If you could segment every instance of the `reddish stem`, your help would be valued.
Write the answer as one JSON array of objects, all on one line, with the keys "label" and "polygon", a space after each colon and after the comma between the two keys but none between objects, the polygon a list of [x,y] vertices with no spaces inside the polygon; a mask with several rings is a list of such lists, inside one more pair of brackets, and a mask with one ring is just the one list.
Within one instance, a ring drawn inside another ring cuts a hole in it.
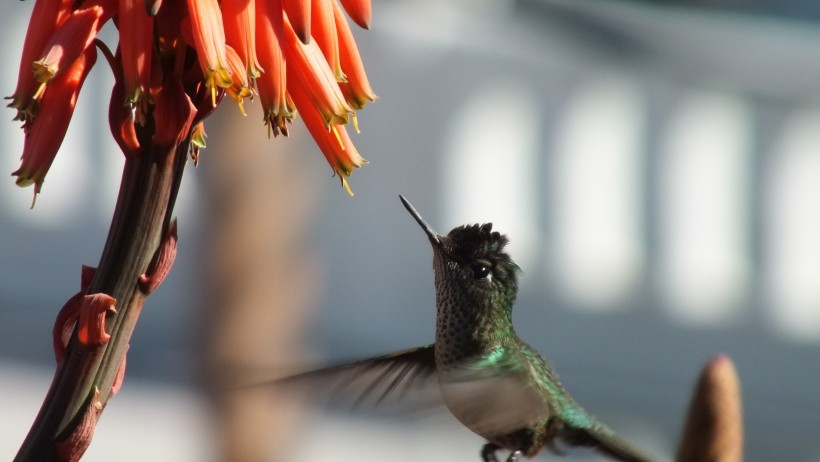
[{"label": "reddish stem", "polygon": [[[116,300],[116,313],[109,313],[106,320],[106,330],[111,336],[108,342],[97,345],[85,345],[78,340],[76,327],[69,343],[64,362],[58,366],[51,386],[32,426],[15,459],[16,462],[78,460],[90,441],[90,434],[97,419],[89,419],[89,406],[96,406],[91,412],[101,413],[111,396],[115,381],[129,345],[130,338],[147,294],[142,291],[139,282],[141,276],[146,273],[169,228],[173,209],[189,147],[187,139],[169,151],[152,144],[150,138],[144,135],[141,146],[153,146],[134,156],[127,156],[119,196],[104,250],[88,294],[101,293],[109,295]],[[65,442],[77,440],[77,434],[88,434],[84,444],[80,441],[74,449],[76,457],[65,457]],[[60,454],[55,450],[61,442]]]}]

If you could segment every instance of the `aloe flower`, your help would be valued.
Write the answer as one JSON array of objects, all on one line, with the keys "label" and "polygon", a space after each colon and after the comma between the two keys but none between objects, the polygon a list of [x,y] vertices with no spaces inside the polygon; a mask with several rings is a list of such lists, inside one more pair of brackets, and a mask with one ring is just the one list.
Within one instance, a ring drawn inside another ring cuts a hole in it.
[{"label": "aloe flower", "polygon": [[[269,135],[285,135],[298,110],[308,130],[345,189],[350,193],[347,177],[366,162],[354,146],[345,125],[356,120],[355,111],[375,100],[343,10],[360,26],[370,27],[370,0],[294,0],[36,0],[23,47],[17,85],[8,106],[16,110],[15,120],[23,121],[24,145],[20,166],[12,173],[19,187],[33,185],[36,200],[67,131],[85,79],[97,63],[107,63],[114,77],[107,120],[112,135],[125,157],[122,182],[109,232],[98,266],[82,269],[81,290],[67,301],[55,319],[52,341],[57,365],[53,382],[15,461],[49,461],[72,462],[80,460],[92,440],[98,417],[123,383],[130,338],[147,297],[162,283],[176,257],[177,229],[173,208],[188,157],[197,165],[200,150],[205,147],[205,120],[223,100],[236,102],[244,115],[246,101],[258,96]],[[111,21],[120,33],[114,50],[97,38],[100,30]]]},{"label": "aloe flower", "polygon": [[[126,155],[136,155],[139,150],[138,131],[148,132],[156,121],[151,121],[164,81],[178,79],[191,103],[196,107],[195,122],[200,123],[227,93],[239,106],[244,115],[244,101],[259,96],[269,133],[287,135],[287,126],[297,114],[292,92],[304,92],[301,111],[318,111],[325,122],[324,130],[333,137],[368,102],[375,100],[343,10],[360,26],[369,28],[371,13],[369,0],[318,0],[191,0],[174,2],[155,0],[36,0],[26,38],[16,87],[9,106],[17,110],[16,120],[22,120],[26,137],[21,166],[13,173],[19,186],[34,185],[35,197],[39,193],[68,126],[77,96],[95,60],[95,48],[102,50],[112,68],[116,82],[109,117],[112,134]],[[327,137],[314,127],[309,130],[341,182],[347,188],[346,176],[365,162],[357,155],[345,154],[346,146],[324,142]],[[113,53],[96,38],[99,31],[111,19],[120,32],[118,48]]]}]

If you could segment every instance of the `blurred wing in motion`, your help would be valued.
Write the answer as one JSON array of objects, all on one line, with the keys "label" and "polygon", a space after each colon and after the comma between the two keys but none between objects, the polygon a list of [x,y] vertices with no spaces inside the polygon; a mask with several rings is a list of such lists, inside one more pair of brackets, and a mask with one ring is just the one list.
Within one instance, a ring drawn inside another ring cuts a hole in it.
[{"label": "blurred wing in motion", "polygon": [[386,403],[428,407],[433,404],[439,404],[441,400],[438,390],[434,352],[434,344],[422,347],[409,349],[381,356],[324,368],[287,377],[263,384],[277,386],[299,391],[307,394],[311,400],[318,399],[334,406],[345,404],[360,407],[369,404],[372,408]]}]

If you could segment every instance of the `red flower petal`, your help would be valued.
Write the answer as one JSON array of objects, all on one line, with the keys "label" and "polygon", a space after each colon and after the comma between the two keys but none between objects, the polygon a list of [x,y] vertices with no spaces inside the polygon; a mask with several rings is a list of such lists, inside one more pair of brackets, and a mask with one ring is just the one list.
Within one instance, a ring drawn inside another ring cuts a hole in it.
[{"label": "red flower petal", "polygon": [[337,0],[313,0],[311,14],[311,35],[322,51],[328,64],[333,71],[336,80],[342,82],[346,80],[340,63],[339,50],[339,40],[337,33],[333,10]]},{"label": "red flower petal", "polygon": [[321,114],[326,124],[346,124],[353,109],[346,102],[332,71],[315,42],[304,44],[299,41],[293,30],[285,20],[286,35],[285,46],[287,64],[288,82],[298,82],[305,89],[313,105]]},{"label": "red flower petal", "polygon": [[21,165],[12,175],[17,176],[16,184],[23,187],[35,183],[35,195],[40,192],[44,178],[50,167],[65,136],[81,89],[85,79],[96,60],[96,49],[91,45],[66,71],[52,81],[40,104],[41,115],[26,125],[26,135]]},{"label": "red flower petal", "polygon": [[334,16],[339,39],[341,65],[347,77],[347,81],[339,84],[346,99],[353,109],[362,109],[367,102],[375,101],[376,97],[367,78],[363,64],[351,30],[338,4],[334,4]]},{"label": "red flower petal", "polygon": [[370,27],[372,17],[371,6],[371,0],[340,0],[345,10],[353,21],[362,28],[369,29]]},{"label": "red flower petal", "polygon": [[153,49],[153,17],[146,12],[144,0],[119,0],[118,26],[120,33],[120,48],[122,73],[124,81],[124,92],[125,102],[135,105],[147,93],[151,85],[151,69]]},{"label": "red flower petal", "polygon": [[245,73],[252,79],[256,79],[264,70],[260,65],[257,56],[256,43],[256,27],[255,23],[256,9],[256,2],[252,0],[223,0],[221,4],[227,44],[235,50],[240,60],[245,65]]},{"label": "red flower petal", "polygon": [[306,44],[310,42],[311,32],[311,0],[282,0],[282,6],[296,34],[302,43]]},{"label": "red flower petal", "polygon": [[32,63],[40,56],[55,30],[66,20],[71,13],[74,0],[37,0],[34,5],[25,38],[23,42],[23,48],[18,75],[17,86],[8,106],[19,110],[15,120],[24,120],[36,114],[36,105],[32,106],[34,96],[40,84],[32,77]]}]

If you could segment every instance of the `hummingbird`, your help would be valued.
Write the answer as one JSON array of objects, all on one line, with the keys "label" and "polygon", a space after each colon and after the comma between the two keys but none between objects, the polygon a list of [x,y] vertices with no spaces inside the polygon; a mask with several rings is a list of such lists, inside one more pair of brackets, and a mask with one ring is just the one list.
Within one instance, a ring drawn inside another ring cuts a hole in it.
[{"label": "hummingbird", "polygon": [[512,310],[517,294],[520,269],[505,250],[508,240],[506,236],[492,229],[492,223],[458,226],[444,236],[436,233],[406,198],[399,196],[405,207],[424,231],[432,247],[437,312],[435,343],[428,345],[300,374],[278,381],[301,383],[307,378],[327,385],[329,379],[345,377],[347,381],[368,380],[357,404],[381,389],[377,404],[391,395],[404,395],[421,382],[434,382],[446,407],[462,424],[487,441],[480,452],[483,462],[497,462],[497,450],[509,450],[508,462],[514,462],[523,457],[532,458],[544,448],[561,455],[557,440],[566,445],[590,447],[616,460],[638,462],[651,460],[617,436],[614,431],[587,412],[565,390],[552,368],[538,352],[519,338],[512,325]]}]

